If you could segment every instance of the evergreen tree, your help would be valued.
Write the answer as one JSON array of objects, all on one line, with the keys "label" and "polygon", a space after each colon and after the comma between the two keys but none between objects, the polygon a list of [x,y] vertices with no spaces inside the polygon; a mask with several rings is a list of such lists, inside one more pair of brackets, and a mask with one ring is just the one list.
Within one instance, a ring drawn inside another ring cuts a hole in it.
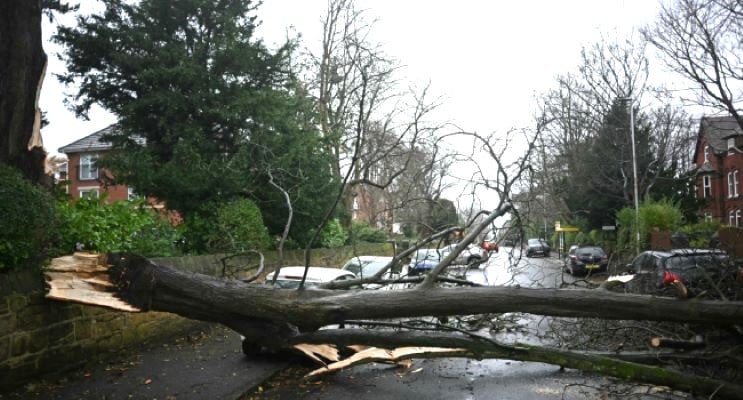
[{"label": "evergreen tree", "polygon": [[270,187],[266,185],[268,172],[272,171],[278,183],[292,194],[297,218],[299,227],[313,226],[320,215],[312,204],[325,204],[336,186],[325,157],[320,151],[321,140],[316,127],[313,107],[291,71],[291,41],[273,52],[255,37],[256,21],[254,2],[249,0],[143,0],[135,4],[120,0],[111,0],[102,14],[78,18],[78,26],[61,28],[54,39],[64,45],[68,72],[60,80],[78,85],[73,109],[82,116],[95,103],[119,116],[119,128],[108,138],[117,150],[100,162],[114,172],[117,180],[130,185],[139,193],[164,200],[169,208],[178,210],[187,218],[208,202],[227,202],[239,196],[255,199],[273,233],[280,231],[283,201],[276,205]]}]

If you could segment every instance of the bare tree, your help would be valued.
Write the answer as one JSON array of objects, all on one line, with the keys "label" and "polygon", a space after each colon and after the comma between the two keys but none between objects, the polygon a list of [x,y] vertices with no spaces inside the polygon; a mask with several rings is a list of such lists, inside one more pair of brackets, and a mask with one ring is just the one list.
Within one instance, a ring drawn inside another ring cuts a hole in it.
[{"label": "bare tree", "polygon": [[677,0],[667,4],[662,4],[660,13],[654,25],[643,30],[644,37],[664,55],[667,66],[691,82],[701,90],[693,100],[698,104],[728,113],[736,118],[743,127],[740,107],[743,94],[743,42],[739,39],[743,33],[743,3],[737,0]]},{"label": "bare tree", "polygon": [[[542,98],[540,112],[548,122],[540,143],[542,151],[534,152],[535,159],[531,164],[535,172],[531,192],[534,201],[539,193],[543,198],[564,199],[569,209],[562,217],[575,220],[576,212],[581,212],[592,226],[614,221],[613,211],[631,205],[634,198],[632,164],[638,162],[638,183],[640,199],[669,187],[658,183],[684,179],[691,128],[690,117],[677,106],[667,90],[649,84],[649,65],[644,42],[638,44],[630,40],[609,42],[605,40],[582,50],[578,72],[558,77],[557,87],[547,92]],[[632,154],[630,133],[634,129],[637,152]],[[630,129],[630,106],[633,117],[634,126]],[[556,203],[559,210],[559,203],[542,201],[546,204]],[[669,190],[665,195],[676,195]]]},{"label": "bare tree", "polygon": [[[380,45],[372,40],[374,21],[367,21],[365,11],[358,9],[354,0],[330,0],[322,24],[323,33],[322,46],[320,52],[310,52],[310,86],[317,96],[321,128],[327,144],[326,150],[335,157],[334,172],[339,176],[351,168],[343,200],[344,207],[351,209],[355,201],[363,203],[369,222],[373,224],[394,221],[395,212],[408,200],[400,197],[403,191],[395,189],[395,181],[403,175],[420,166],[420,151],[431,153],[430,146],[436,131],[442,127],[430,123],[429,116],[438,106],[437,99],[430,100],[430,83],[419,90],[412,88],[404,92],[397,91],[394,73],[399,67],[395,60],[385,54]],[[361,151],[357,160],[351,159],[357,145]],[[418,193],[410,193],[412,199],[420,197]],[[416,188],[426,181],[418,179]]]}]

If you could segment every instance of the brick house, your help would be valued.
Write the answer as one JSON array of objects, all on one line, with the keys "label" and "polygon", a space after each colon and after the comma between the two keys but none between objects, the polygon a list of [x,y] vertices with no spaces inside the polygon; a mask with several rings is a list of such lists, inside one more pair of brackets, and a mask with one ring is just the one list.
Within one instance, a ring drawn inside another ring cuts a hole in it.
[{"label": "brick house", "polygon": [[60,148],[58,151],[67,155],[68,159],[65,175],[60,178],[68,180],[68,193],[73,200],[86,196],[98,197],[107,192],[107,201],[112,202],[132,199],[136,196],[130,188],[124,185],[111,185],[106,183],[113,177],[108,171],[98,168],[95,163],[99,156],[111,149],[111,144],[102,140],[102,136],[112,132],[117,126],[114,124],[107,127]]},{"label": "brick house", "polygon": [[740,185],[741,174],[743,174],[743,132],[735,118],[730,116],[720,117],[705,116],[701,120],[693,160],[697,172],[696,185],[696,195],[707,200],[705,207],[700,211],[700,215],[708,219],[715,218],[728,225],[738,227],[743,227],[743,189]]}]

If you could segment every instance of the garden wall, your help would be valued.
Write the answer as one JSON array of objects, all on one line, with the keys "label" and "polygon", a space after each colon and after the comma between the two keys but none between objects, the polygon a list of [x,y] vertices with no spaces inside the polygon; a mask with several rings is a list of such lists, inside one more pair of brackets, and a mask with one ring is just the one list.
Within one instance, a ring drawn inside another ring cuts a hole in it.
[{"label": "garden wall", "polygon": [[[43,278],[39,270],[21,270],[0,274],[0,392],[8,391],[42,375],[62,373],[82,366],[89,361],[106,356],[129,346],[182,333],[199,327],[202,322],[185,319],[177,315],[162,312],[130,313],[114,311],[103,308],[51,301],[44,298],[45,292]],[[391,255],[393,249],[388,244],[368,244],[353,248],[319,249],[312,252],[312,266],[338,266],[354,254]],[[216,276],[222,276],[222,256],[197,256],[195,257],[163,258],[153,259],[158,263],[175,267],[182,270]],[[288,265],[301,265],[304,257],[302,251],[291,251],[284,254]],[[266,273],[274,268],[278,256],[269,252],[266,256]],[[242,260],[231,260],[234,265]]]}]

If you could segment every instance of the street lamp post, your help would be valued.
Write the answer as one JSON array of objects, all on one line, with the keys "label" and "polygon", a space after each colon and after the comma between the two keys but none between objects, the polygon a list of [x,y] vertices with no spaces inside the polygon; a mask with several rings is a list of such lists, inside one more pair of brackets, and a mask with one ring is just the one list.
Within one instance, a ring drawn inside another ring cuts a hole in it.
[{"label": "street lamp post", "polygon": [[636,256],[640,251],[640,239],[639,216],[639,192],[638,185],[637,162],[636,152],[635,135],[634,122],[633,99],[629,97],[618,98],[623,102],[627,102],[629,106],[630,127],[633,173],[634,193],[635,221],[635,244]]}]

